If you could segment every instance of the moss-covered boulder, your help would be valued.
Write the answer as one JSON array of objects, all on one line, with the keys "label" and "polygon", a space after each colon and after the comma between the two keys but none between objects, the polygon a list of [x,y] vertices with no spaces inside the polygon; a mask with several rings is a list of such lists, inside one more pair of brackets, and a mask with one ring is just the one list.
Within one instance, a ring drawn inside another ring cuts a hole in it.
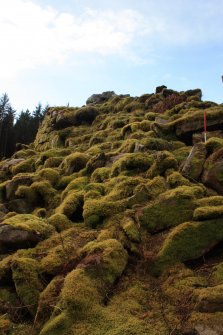
[{"label": "moss-covered boulder", "polygon": [[212,313],[215,312],[222,311],[223,305],[223,299],[222,295],[223,291],[223,285],[217,285],[217,286],[205,288],[202,288],[196,291],[195,297],[196,305],[196,309],[201,312],[208,312]]},{"label": "moss-covered boulder", "polygon": [[223,194],[223,149],[221,148],[215,152],[207,159],[204,167],[204,171],[202,177],[202,179],[203,183],[217,191],[218,193]]},{"label": "moss-covered boulder", "polygon": [[33,259],[27,258],[23,258],[19,257],[21,258],[16,258],[12,261],[12,265],[11,265],[13,280],[15,284],[16,291],[18,296],[24,305],[32,315],[35,315],[37,309],[38,303],[39,294],[43,289],[43,284],[40,279],[41,274],[39,262]]},{"label": "moss-covered boulder", "polygon": [[159,195],[159,197],[144,208],[140,217],[140,221],[143,226],[145,226],[148,231],[153,233],[167,228],[172,227],[189,220],[193,219],[193,211],[196,206],[195,200],[203,196],[204,192],[202,188],[198,186],[188,187],[190,186],[180,186],[172,190],[167,191]]},{"label": "moss-covered boulder", "polygon": [[90,157],[87,155],[83,153],[79,153],[77,152],[72,154],[71,154],[64,159],[61,165],[61,167],[67,175],[68,174],[72,174],[73,172],[77,172],[84,168],[85,168],[86,164]]},{"label": "moss-covered boulder", "polygon": [[158,254],[156,263],[155,264],[155,271],[158,272],[162,270],[166,267],[177,263],[198,258],[206,253],[210,250],[219,242],[223,240],[223,220],[221,217],[220,219],[192,222],[185,222],[173,229],[171,233],[169,233]]},{"label": "moss-covered boulder", "polygon": [[122,172],[126,172],[132,174],[136,174],[147,170],[151,165],[153,161],[151,155],[143,153],[128,153],[124,155],[123,155],[113,163],[111,174],[112,177],[119,175]]},{"label": "moss-covered boulder", "polygon": [[18,214],[4,220],[0,227],[0,248],[1,252],[16,250],[22,248],[27,248],[35,246],[41,240],[48,237],[55,231],[53,227],[49,225],[46,221],[37,217],[33,215],[27,214]]},{"label": "moss-covered boulder", "polygon": [[175,158],[170,152],[166,151],[158,151],[156,155],[155,153],[154,160],[154,161],[152,165],[148,171],[147,176],[152,179],[153,178],[156,176],[161,175],[163,175],[167,169],[177,169],[177,162]]}]

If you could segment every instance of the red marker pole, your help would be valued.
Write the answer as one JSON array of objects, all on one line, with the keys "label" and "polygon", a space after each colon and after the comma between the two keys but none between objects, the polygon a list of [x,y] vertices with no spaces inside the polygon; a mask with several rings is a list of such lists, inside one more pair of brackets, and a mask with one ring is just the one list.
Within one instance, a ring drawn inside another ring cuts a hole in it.
[{"label": "red marker pole", "polygon": [[204,143],[206,144],[207,139],[206,126],[206,111],[204,111]]}]

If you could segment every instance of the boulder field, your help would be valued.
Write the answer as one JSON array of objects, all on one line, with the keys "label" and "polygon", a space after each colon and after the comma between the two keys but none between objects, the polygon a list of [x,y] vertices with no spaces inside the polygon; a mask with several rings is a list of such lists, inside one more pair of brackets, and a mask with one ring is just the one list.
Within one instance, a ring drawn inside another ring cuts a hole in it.
[{"label": "boulder field", "polygon": [[[178,92],[161,85],[154,93],[135,97],[128,95],[118,95],[112,91],[92,95],[83,107],[49,107],[33,144],[17,146],[21,149],[11,157],[0,162],[0,335],[199,335],[223,335],[223,105],[208,101],[202,101],[202,93],[200,89]],[[204,111],[207,118],[207,140],[204,144],[203,129]]]}]

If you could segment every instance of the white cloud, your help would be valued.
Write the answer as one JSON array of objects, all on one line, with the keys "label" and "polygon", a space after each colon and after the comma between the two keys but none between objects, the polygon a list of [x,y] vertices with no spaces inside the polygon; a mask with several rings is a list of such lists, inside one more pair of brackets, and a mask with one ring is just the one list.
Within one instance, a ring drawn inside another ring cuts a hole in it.
[{"label": "white cloud", "polygon": [[98,55],[102,57],[113,54],[118,54],[136,64],[153,63],[154,59],[158,60],[166,54],[160,51],[165,46],[186,46],[215,41],[222,41],[223,37],[222,23],[223,7],[223,0],[197,0],[196,2],[180,0],[155,0],[148,1],[147,11],[143,12],[139,1],[138,10],[128,9],[109,9],[105,10],[85,8],[80,15],[73,12],[60,12],[52,7],[39,5],[37,0],[0,0],[0,79],[7,79],[15,76],[22,70],[30,69],[49,64],[65,64],[70,60],[77,62],[84,55]]},{"label": "white cloud", "polygon": [[145,21],[142,15],[135,11],[131,10],[122,10],[118,11],[110,10],[95,10],[87,9],[79,16],[64,12],[59,12],[51,7],[42,7],[30,0],[0,0],[1,9],[0,14],[0,28],[1,36],[0,59],[0,78],[15,76],[20,70],[32,68],[37,66],[54,62],[63,63],[70,57],[82,53],[94,53],[102,55],[121,53],[145,27]]}]

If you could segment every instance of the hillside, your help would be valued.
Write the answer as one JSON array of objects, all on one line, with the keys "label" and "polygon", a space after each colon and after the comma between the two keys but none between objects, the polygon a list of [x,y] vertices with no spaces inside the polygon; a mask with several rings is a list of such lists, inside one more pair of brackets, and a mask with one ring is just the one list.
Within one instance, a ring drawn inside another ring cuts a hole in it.
[{"label": "hillside", "polygon": [[[147,335],[223,335],[223,106],[212,102],[202,101],[202,93],[200,89],[178,92],[159,86],[155,93],[134,97],[107,92],[91,96],[84,107],[63,107],[49,108],[38,132],[34,143],[30,145],[18,145],[19,150],[9,159],[0,162],[0,334],[5,335]],[[204,111],[207,116],[207,143],[203,142],[203,127]]]}]

